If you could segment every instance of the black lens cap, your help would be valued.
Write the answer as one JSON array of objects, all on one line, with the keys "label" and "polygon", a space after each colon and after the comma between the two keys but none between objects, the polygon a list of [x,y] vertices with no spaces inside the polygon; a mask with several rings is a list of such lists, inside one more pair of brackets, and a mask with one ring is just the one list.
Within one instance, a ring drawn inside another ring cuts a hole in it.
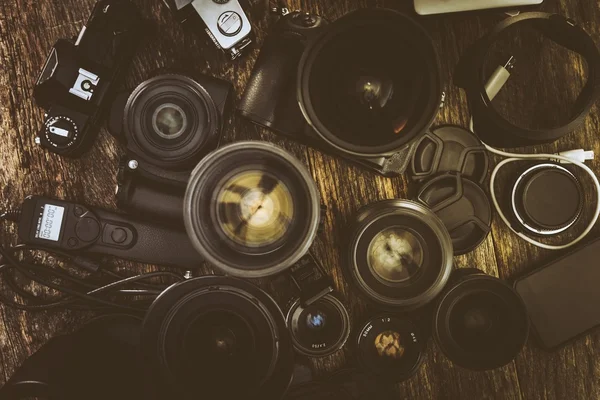
[{"label": "black lens cap", "polygon": [[551,235],[559,233],[569,228],[578,220],[583,208],[584,195],[580,184],[576,177],[566,168],[560,165],[552,163],[541,163],[533,166],[524,171],[517,179],[513,187],[511,198],[512,211],[521,226],[531,233],[543,235]]},{"label": "black lens cap", "polygon": [[424,135],[417,144],[415,153],[411,162],[411,173],[414,180],[420,181],[444,172],[458,172],[467,178],[478,183],[482,183],[487,175],[489,161],[486,149],[476,135],[470,131],[461,127],[452,125],[446,125],[434,129]]},{"label": "black lens cap", "polygon": [[395,383],[407,380],[415,374],[423,362],[423,353],[425,344],[417,327],[412,321],[392,315],[380,315],[369,320],[359,333],[357,341],[358,356],[359,362],[364,371],[376,377],[381,382]]},{"label": "black lens cap", "polygon": [[446,173],[430,180],[420,189],[417,200],[431,208],[442,221],[448,230],[452,240],[455,255],[461,255],[472,251],[484,241],[491,229],[492,213],[490,202],[488,197],[482,188],[476,183],[457,173]]}]

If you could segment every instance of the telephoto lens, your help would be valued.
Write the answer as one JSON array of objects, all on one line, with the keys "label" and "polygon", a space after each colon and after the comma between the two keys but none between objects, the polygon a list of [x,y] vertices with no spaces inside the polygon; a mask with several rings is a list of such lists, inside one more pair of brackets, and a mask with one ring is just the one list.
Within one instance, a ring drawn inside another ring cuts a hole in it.
[{"label": "telephoto lens", "polygon": [[309,305],[303,307],[299,299],[293,303],[287,315],[287,323],[290,331],[293,344],[297,352],[303,355],[311,357],[321,357],[333,354],[344,346],[350,334],[350,318],[348,312],[342,303],[330,293]]},{"label": "telephoto lens", "polygon": [[161,294],[150,308],[144,321],[142,333],[142,350],[148,366],[148,381],[156,383],[157,398],[197,399],[201,398],[230,400],[239,399],[259,400],[266,399],[280,399],[285,393],[291,381],[293,370],[293,349],[282,312],[273,299],[262,290],[248,282],[228,277],[205,276],[174,285]]},{"label": "telephoto lens", "polygon": [[375,377],[382,383],[397,383],[408,379],[414,375],[423,362],[423,353],[425,344],[422,340],[421,335],[416,325],[409,320],[390,315],[381,315],[370,319],[360,331],[357,339],[358,359],[359,363],[364,370]]},{"label": "telephoto lens", "polygon": [[289,268],[307,253],[318,231],[320,219],[320,197],[316,186],[308,170],[299,161],[279,147],[263,142],[238,142],[218,149],[202,160],[193,172],[187,188],[184,204],[184,221],[189,236],[196,249],[210,263],[229,275],[246,278],[254,278],[272,275]]},{"label": "telephoto lens", "polygon": [[386,200],[368,206],[360,210],[350,231],[350,238],[346,253],[346,266],[345,271],[353,284],[371,301],[384,308],[396,311],[412,311],[425,305],[434,299],[442,290],[449,278],[452,268],[453,250],[451,238],[442,221],[428,208],[418,203],[404,200]]},{"label": "telephoto lens", "polygon": [[524,304],[518,295],[509,284],[497,278],[485,274],[477,269],[455,270],[448,286],[440,297],[434,313],[433,328],[433,335],[438,345],[445,355],[455,364],[468,369],[477,370],[489,370],[501,367],[513,360],[526,342],[529,330],[529,320]]}]

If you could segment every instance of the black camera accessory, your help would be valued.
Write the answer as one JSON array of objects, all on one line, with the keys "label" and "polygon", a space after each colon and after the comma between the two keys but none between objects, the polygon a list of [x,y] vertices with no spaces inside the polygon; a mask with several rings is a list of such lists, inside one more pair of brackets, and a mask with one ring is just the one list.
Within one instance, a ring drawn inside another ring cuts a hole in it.
[{"label": "black camera accessory", "polygon": [[447,173],[436,177],[426,182],[420,190],[417,196],[417,200],[429,207],[442,221],[450,234],[455,255],[461,255],[472,251],[483,242],[491,230],[492,216],[491,204],[485,192],[477,183],[465,178],[460,173]]},{"label": "black camera accessory", "polygon": [[597,305],[599,300],[598,283],[600,279],[600,270],[598,266],[598,257],[600,253],[600,240],[595,240],[590,243],[581,247],[541,268],[534,271],[516,281],[514,287],[524,302],[534,331],[545,348],[551,350],[583,334],[591,329],[600,325],[600,310]]},{"label": "black camera accessory", "polygon": [[448,286],[440,296],[436,306],[433,322],[433,335],[437,344],[446,356],[454,363],[462,367],[474,370],[489,370],[501,367],[513,360],[520,351],[527,340],[529,329],[528,316],[522,300],[509,284],[497,278],[487,275],[475,268],[455,270]]},{"label": "black camera accessory", "polygon": [[542,163],[531,166],[518,176],[515,182],[510,195],[510,207],[516,223],[522,231],[539,235],[552,235],[560,233],[574,225],[581,215],[583,209],[584,195],[581,185],[576,177],[566,167],[553,163]]},{"label": "black camera accessory", "polygon": [[[560,15],[537,12],[527,12],[504,20],[474,45],[460,62],[456,75],[456,84],[466,90],[473,117],[474,130],[485,143],[497,147],[517,147],[554,142],[561,137],[578,129],[584,122],[593,105],[600,96],[600,54],[592,38],[579,26],[573,21]],[[524,25],[531,26],[558,44],[582,56],[586,61],[588,68],[588,79],[573,108],[571,120],[563,126],[546,130],[532,130],[516,126],[500,115],[491,102],[491,96],[486,90],[487,77],[484,70],[484,64],[491,48],[505,30]]]},{"label": "black camera accessory", "polygon": [[165,389],[164,393],[149,393],[149,398],[159,398],[196,399],[200,397],[231,399],[241,398],[255,400],[281,398],[290,384],[293,370],[293,350],[283,314],[273,299],[258,287],[246,281],[227,277],[205,276],[171,286],[153,303],[144,321],[142,335],[142,350],[149,369],[149,382],[160,382]]},{"label": "black camera accessory", "polygon": [[238,107],[239,113],[253,122],[287,136],[316,147],[323,147],[324,144],[315,133],[311,132],[300,110],[297,100],[296,80],[299,62],[306,45],[311,39],[318,35],[327,24],[326,20],[319,16],[298,11],[290,13],[286,9],[264,42],[250,78]]},{"label": "black camera accessory", "polygon": [[218,146],[224,124],[232,107],[233,97],[233,87],[229,82],[203,75],[193,79],[184,75],[164,74],[145,81],[132,92],[121,92],[113,104],[109,121],[109,132],[127,145],[127,154],[121,161],[118,177],[117,199],[119,207],[132,214],[156,218],[181,225],[183,221],[183,197],[191,171],[203,157]]},{"label": "black camera accessory", "polygon": [[388,200],[372,204],[360,210],[354,220],[354,224],[350,229],[350,235],[346,253],[345,272],[350,280],[367,298],[381,307],[398,311],[411,311],[421,307],[432,301],[443,289],[451,273],[453,258],[452,242],[449,234],[443,223],[430,209],[419,203],[405,200]]},{"label": "black camera accessory", "polygon": [[452,125],[438,127],[427,132],[416,145],[415,153],[411,161],[411,175],[413,179],[420,181],[444,172],[459,172],[466,178],[482,184],[487,175],[489,162],[487,151],[477,136],[470,131],[461,127]]},{"label": "black camera accessory", "polygon": [[74,203],[37,196],[28,196],[24,201],[21,209],[18,234],[23,243],[68,252],[109,255],[144,263],[165,265],[193,269],[198,268],[202,262],[202,258],[196,251],[184,231],[134,219],[126,215]]},{"label": "black camera accessory", "polygon": [[423,362],[425,345],[417,326],[409,320],[393,315],[380,315],[370,319],[359,332],[357,340],[358,361],[364,371],[374,376],[381,382],[397,383],[408,379],[416,373]]},{"label": "black camera accessory", "polygon": [[300,161],[282,149],[269,143],[248,141],[230,144],[215,151],[203,159],[192,173],[187,189],[184,204],[184,221],[189,237],[197,250],[207,261],[227,274],[248,278],[262,277],[275,274],[291,267],[307,253],[316,236],[319,226],[321,209],[319,193],[310,173]]},{"label": "black camera accessory", "polygon": [[0,390],[0,400],[10,400],[36,398],[48,399],[75,400],[87,399],[92,400],[126,400],[141,399],[140,390],[144,383],[142,372],[143,368],[138,358],[138,351],[141,321],[138,317],[126,315],[108,315],[92,320],[74,333],[53,338],[27,359]]},{"label": "black camera accessory", "polygon": [[427,131],[437,114],[444,97],[442,87],[439,58],[432,40],[424,28],[409,16],[387,9],[360,9],[345,16],[326,27],[319,36],[310,42],[303,54],[298,68],[297,96],[303,115],[318,136],[338,153],[359,161],[385,175],[397,175],[405,170],[410,161],[415,142]]},{"label": "black camera accessory", "polygon": [[321,264],[309,253],[289,269],[292,280],[300,292],[301,297],[291,300],[286,319],[294,347],[300,354],[311,357],[321,357],[333,354],[344,346],[350,334],[350,316],[342,302],[332,295],[333,290],[333,283]]},{"label": "black camera accessory", "polygon": [[117,86],[120,82],[125,69],[131,61],[144,30],[143,21],[136,7],[130,1],[100,0],[96,4],[87,23],[82,29],[76,42],[60,38],[52,49],[34,89],[34,96],[38,104],[46,110],[44,126],[36,139],[36,143],[53,152],[64,156],[78,157],[90,148],[98,134],[99,125]]},{"label": "black camera accessory", "polygon": [[252,26],[239,1],[235,0],[163,0],[164,4],[174,13],[179,22],[196,30],[200,26],[204,26],[204,30],[218,48],[229,54],[232,60],[238,58],[244,49],[252,43]]}]

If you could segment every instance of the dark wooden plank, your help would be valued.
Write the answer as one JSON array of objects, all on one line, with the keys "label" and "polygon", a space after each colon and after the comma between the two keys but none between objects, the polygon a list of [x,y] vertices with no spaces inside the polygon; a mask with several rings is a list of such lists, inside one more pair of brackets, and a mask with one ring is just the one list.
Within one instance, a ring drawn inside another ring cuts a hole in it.
[{"label": "dark wooden plank", "polygon": [[[113,194],[117,158],[120,150],[114,140],[104,131],[91,152],[80,160],[65,160],[36,148],[33,139],[42,122],[42,112],[32,103],[31,90],[49,48],[57,38],[74,36],[89,14],[94,0],[65,0],[13,1],[3,0],[0,5],[0,150],[3,155],[0,182],[3,188],[2,206],[19,203],[25,194],[36,193],[66,198],[115,209]],[[542,353],[532,342],[514,363],[496,371],[475,373],[454,366],[429,342],[426,364],[414,378],[400,385],[402,397],[418,399],[493,398],[503,399],[566,398],[600,398],[599,334],[594,334],[553,354]],[[366,319],[367,311],[365,305],[343,279],[339,249],[344,245],[342,237],[345,228],[358,208],[377,200],[410,197],[417,188],[405,178],[386,179],[358,168],[344,161],[281,138],[234,117],[226,131],[224,142],[245,139],[267,140],[280,145],[296,155],[310,167],[328,209],[324,232],[314,245],[314,252],[326,265],[347,303],[356,323]],[[222,77],[233,82],[239,99],[258,53],[258,48],[242,59],[231,64],[215,49],[207,38],[184,33],[158,0],[136,0],[145,16],[155,22],[155,28],[126,78],[131,88],[159,69],[177,67]],[[577,59],[552,46],[539,51],[536,39],[521,44],[527,51],[511,82],[498,100],[501,107],[520,118],[561,108],[577,86],[577,75],[570,71],[581,67]],[[497,12],[423,18],[422,22],[431,32],[440,52],[443,74],[447,82],[447,101],[437,120],[437,124],[453,123],[467,126],[468,116],[465,94],[451,83],[454,68],[464,50],[503,17]],[[23,313],[0,305],[0,384],[6,380],[23,360],[56,333],[73,328],[91,316],[74,313]],[[456,258],[456,267],[476,267],[503,278],[513,278],[552,258],[555,254],[537,250],[519,240],[496,220],[492,234],[475,253]],[[370,0],[297,0],[291,2],[291,8],[317,12],[332,20],[358,7],[385,6],[410,12],[412,1]],[[542,9],[560,12],[580,22],[600,43],[600,12],[596,2],[560,1],[547,0]],[[595,137],[600,122],[596,107],[583,130],[552,145],[540,147],[546,151],[556,151],[574,145],[600,151],[600,143]],[[353,363],[353,351],[351,345],[337,355],[311,363],[322,373]],[[260,46],[269,28],[265,2],[261,2],[251,11]],[[289,283],[281,277],[261,282],[283,304],[293,295]],[[3,228],[0,235],[4,243],[14,240],[14,229]],[[515,166],[508,169],[499,183],[506,184],[507,178],[519,168]],[[121,262],[124,268],[135,271],[146,268]],[[524,81],[533,89],[520,90]]]}]

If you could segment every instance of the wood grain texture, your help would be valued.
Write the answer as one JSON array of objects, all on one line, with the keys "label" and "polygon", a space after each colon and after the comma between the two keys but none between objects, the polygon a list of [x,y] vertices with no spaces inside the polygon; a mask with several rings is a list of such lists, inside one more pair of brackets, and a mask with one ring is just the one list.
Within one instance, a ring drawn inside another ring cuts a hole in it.
[{"label": "wood grain texture", "polygon": [[[95,0],[0,0],[0,207],[19,204],[26,194],[43,194],[115,209],[114,190],[118,156],[122,151],[112,137],[103,131],[92,151],[80,160],[66,160],[37,148],[33,138],[43,122],[43,112],[33,103],[31,91],[50,47],[58,38],[75,36],[88,16]],[[399,398],[428,399],[600,399],[600,331],[552,353],[547,353],[537,347],[533,338],[512,364],[492,372],[476,373],[453,366],[431,341],[428,346],[425,363],[416,376],[399,386]],[[224,143],[245,139],[266,140],[282,146],[309,166],[328,209],[324,232],[313,246],[314,252],[330,272],[356,324],[372,313],[342,277],[340,254],[344,229],[358,208],[378,200],[411,197],[418,188],[405,177],[387,179],[356,167],[345,161],[281,138],[234,116],[225,133]],[[132,88],[158,69],[176,67],[217,76],[233,82],[239,100],[270,24],[266,13],[267,1],[257,1],[251,12],[258,45],[249,55],[230,63],[212,44],[206,36],[186,33],[173,19],[159,0],[135,0],[146,18],[153,21],[154,29],[137,55],[125,82]],[[517,53],[517,67],[510,82],[497,100],[496,106],[522,123],[560,119],[582,84],[581,73],[586,68],[578,57],[525,32],[516,39],[507,38],[506,46],[498,49],[498,61],[507,56],[507,48]],[[469,116],[465,94],[452,84],[453,71],[462,53],[504,16],[494,11],[419,18],[432,35],[440,54],[443,77],[446,83],[446,103],[435,123],[467,125]],[[92,315],[70,312],[25,313],[0,305],[0,386],[23,361],[55,334],[71,330],[85,322]],[[467,255],[455,258],[455,267],[477,267],[492,275],[511,280],[554,258],[557,254],[537,249],[519,240],[495,217],[492,233],[478,249]],[[293,0],[290,8],[315,12],[333,20],[358,7],[388,7],[412,13],[412,0]],[[595,0],[546,0],[540,9],[563,14],[578,22],[600,43],[600,3]],[[600,113],[596,105],[582,129],[550,145],[536,147],[536,151],[552,152],[573,148],[593,149],[600,155]],[[311,363],[318,372],[323,373],[352,364],[354,353],[351,345],[337,354]],[[283,305],[294,293],[285,278],[260,281]],[[15,243],[15,232],[12,227],[2,225],[0,232],[1,243]],[[503,187],[522,166],[513,164],[503,172],[499,184]],[[131,271],[142,271],[152,267],[119,262],[121,268]],[[585,203],[591,206],[596,199],[588,190]],[[594,161],[589,166],[598,171],[600,162]],[[600,228],[596,227],[591,236],[600,236]],[[492,166],[499,160],[492,156]]]}]

